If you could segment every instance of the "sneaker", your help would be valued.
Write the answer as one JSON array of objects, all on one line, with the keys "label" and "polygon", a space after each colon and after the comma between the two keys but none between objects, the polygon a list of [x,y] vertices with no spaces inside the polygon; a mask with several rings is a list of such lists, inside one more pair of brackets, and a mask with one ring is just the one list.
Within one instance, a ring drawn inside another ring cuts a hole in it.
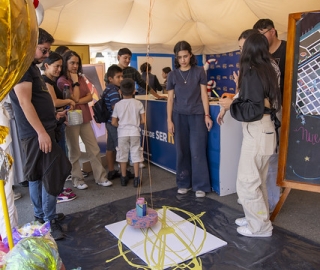
[{"label": "sneaker", "polygon": [[134,179],[135,177],[134,173],[133,173],[128,170],[126,172],[126,177],[127,175],[128,179]]},{"label": "sneaker", "polygon": [[140,183],[140,177],[136,177],[133,179],[133,183],[134,187],[138,187]]},{"label": "sneaker", "polygon": [[38,222],[41,224],[44,224],[45,222],[43,218],[37,217],[35,215],[35,220],[33,221]]},{"label": "sneaker", "polygon": [[58,223],[56,219],[54,219],[50,221],[51,236],[52,236],[54,240],[59,240],[64,238],[64,235],[62,231],[61,227]]},{"label": "sneaker", "polygon": [[235,224],[239,226],[246,226],[248,223],[245,217],[241,218],[239,218],[235,220]]},{"label": "sneaker", "polygon": [[77,198],[77,195],[73,193],[65,194],[66,193],[62,193],[58,196],[57,197],[57,203],[59,203],[71,201]]},{"label": "sneaker", "polygon": [[119,172],[120,171],[114,170],[113,171],[109,171],[107,177],[108,180],[112,180],[120,177],[121,176]]},{"label": "sneaker", "polygon": [[237,200],[237,204],[242,205],[242,204],[239,198]]},{"label": "sneaker", "polygon": [[127,186],[127,184],[129,180],[128,176],[123,177],[122,175],[120,178],[121,182],[121,186]]},{"label": "sneaker", "polygon": [[14,200],[17,200],[21,198],[22,197],[21,193],[17,192],[13,192],[14,196]]},{"label": "sneaker", "polygon": [[64,219],[65,217],[66,216],[62,213],[58,213],[54,216],[54,220],[55,219],[58,221],[60,221]]},{"label": "sneaker", "polygon": [[107,187],[112,185],[114,183],[110,182],[112,181],[106,180],[103,182],[98,182],[95,184],[102,186]]},{"label": "sneaker", "polygon": [[64,186],[63,191],[62,193],[66,195],[68,195],[72,193],[72,189],[71,188],[67,188],[65,187]]},{"label": "sneaker", "polygon": [[247,226],[247,225],[239,227],[238,226],[237,231],[238,233],[244,236],[251,237],[268,237],[272,236],[272,231],[268,232],[256,233],[255,234],[250,231]]},{"label": "sneaker", "polygon": [[[66,216],[62,213],[57,213],[54,217],[55,220],[60,221],[64,219],[65,217]],[[40,222],[38,223],[44,224],[45,222],[43,218],[35,217],[35,221]]]},{"label": "sneaker", "polygon": [[[141,169],[146,167],[144,163],[142,162],[139,163],[139,168]],[[134,164],[131,162],[130,161],[130,165],[132,168]]]},{"label": "sneaker", "polygon": [[190,190],[192,189],[190,188],[179,188],[177,192],[179,194],[185,194]]},{"label": "sneaker", "polygon": [[82,174],[84,178],[88,177],[89,174],[86,172],[82,171]]},{"label": "sneaker", "polygon": [[204,191],[198,190],[198,192],[197,190],[195,194],[197,198],[201,198],[206,196],[206,193]]},{"label": "sneaker", "polygon": [[25,181],[18,183],[22,186],[25,187],[29,187],[29,183],[26,179]]},{"label": "sneaker", "polygon": [[82,183],[76,184],[73,186],[81,190],[87,189],[88,187],[88,185],[83,182]]}]

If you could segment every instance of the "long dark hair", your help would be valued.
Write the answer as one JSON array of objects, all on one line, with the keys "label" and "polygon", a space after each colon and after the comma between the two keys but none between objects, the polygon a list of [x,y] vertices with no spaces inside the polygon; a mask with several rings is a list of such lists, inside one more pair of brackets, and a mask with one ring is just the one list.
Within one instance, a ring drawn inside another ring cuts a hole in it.
[{"label": "long dark hair", "polygon": [[280,92],[278,85],[278,81],[276,73],[271,63],[271,57],[269,51],[269,46],[267,38],[263,35],[259,33],[252,34],[245,40],[242,53],[240,59],[240,72],[238,85],[240,86],[240,93],[241,91],[241,84],[244,76],[249,73],[253,69],[255,69],[262,83],[264,91],[265,98],[268,98],[270,103],[271,107],[277,111],[279,110],[281,105]]},{"label": "long dark hair", "polygon": [[192,49],[190,44],[186,41],[179,41],[174,47],[175,61],[175,67],[178,68],[180,67],[180,65],[177,58],[179,52],[185,50],[186,50],[192,55],[190,59],[190,65],[193,66],[197,65],[197,62],[195,56],[192,52]]},{"label": "long dark hair", "polygon": [[61,75],[65,76],[67,79],[68,77],[67,61],[73,56],[76,56],[79,60],[79,64],[77,72],[79,75],[79,73],[83,73],[82,66],[82,62],[80,56],[74,51],[70,51],[72,50],[65,52],[62,57],[63,57],[63,64],[62,68]]},{"label": "long dark hair", "polygon": [[238,39],[239,42],[241,39],[246,39],[252,34],[257,33],[258,35],[259,31],[256,29],[246,29],[248,30],[244,30],[240,35]]},{"label": "long dark hair", "polygon": [[52,64],[57,61],[62,60],[63,63],[63,59],[61,55],[55,52],[51,52],[47,58],[42,62],[41,70],[45,70],[45,64],[51,65]]}]

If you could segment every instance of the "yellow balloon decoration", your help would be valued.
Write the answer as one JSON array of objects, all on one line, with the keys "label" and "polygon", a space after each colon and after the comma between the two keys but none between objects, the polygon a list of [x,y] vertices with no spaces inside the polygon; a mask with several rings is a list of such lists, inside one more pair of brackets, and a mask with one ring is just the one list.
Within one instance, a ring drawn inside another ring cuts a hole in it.
[{"label": "yellow balloon decoration", "polygon": [[5,97],[12,88],[22,77],[29,67],[33,60],[37,43],[38,32],[38,28],[35,11],[32,0],[0,0],[0,81],[0,102]]},{"label": "yellow balloon decoration", "polygon": [[[38,28],[35,9],[34,8],[32,0],[0,0],[0,85],[0,101],[2,101],[16,83],[20,80],[31,64],[34,58],[38,36]],[[11,250],[13,247],[13,242],[8,211],[4,189],[4,180],[6,180],[10,167],[10,160],[13,160],[4,151],[0,151],[0,169],[1,173],[0,178],[0,194],[9,245]],[[2,127],[0,130],[0,136],[2,143],[9,133],[8,129]]]}]

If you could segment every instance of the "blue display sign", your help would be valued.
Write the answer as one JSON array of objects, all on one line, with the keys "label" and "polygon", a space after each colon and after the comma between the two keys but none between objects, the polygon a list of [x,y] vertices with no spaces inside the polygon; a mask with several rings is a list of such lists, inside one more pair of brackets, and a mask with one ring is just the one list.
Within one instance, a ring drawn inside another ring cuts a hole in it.
[{"label": "blue display sign", "polygon": [[146,111],[147,119],[147,123],[146,130],[142,130],[142,135],[145,134],[144,147],[144,154],[145,158],[148,158],[148,152],[149,154],[149,160],[161,167],[172,172],[175,172],[176,166],[176,155],[174,141],[174,137],[168,133],[167,124],[166,101],[147,101],[141,100],[143,103]]},{"label": "blue display sign", "polygon": [[233,72],[239,70],[239,63],[240,51],[235,51],[227,53],[206,55],[206,61],[213,59],[218,60],[210,62],[209,68],[207,71],[208,82],[210,80],[214,80],[216,83],[215,91],[221,96],[224,93],[228,93],[235,94],[236,86],[233,80]]}]

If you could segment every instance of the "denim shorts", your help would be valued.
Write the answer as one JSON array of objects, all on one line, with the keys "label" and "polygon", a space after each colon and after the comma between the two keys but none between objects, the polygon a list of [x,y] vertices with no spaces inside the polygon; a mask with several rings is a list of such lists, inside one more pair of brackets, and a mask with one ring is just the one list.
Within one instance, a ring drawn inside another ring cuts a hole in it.
[{"label": "denim shorts", "polygon": [[117,127],[114,126],[110,123],[106,123],[107,135],[107,143],[106,150],[109,151],[116,151],[116,148],[118,144]]}]

